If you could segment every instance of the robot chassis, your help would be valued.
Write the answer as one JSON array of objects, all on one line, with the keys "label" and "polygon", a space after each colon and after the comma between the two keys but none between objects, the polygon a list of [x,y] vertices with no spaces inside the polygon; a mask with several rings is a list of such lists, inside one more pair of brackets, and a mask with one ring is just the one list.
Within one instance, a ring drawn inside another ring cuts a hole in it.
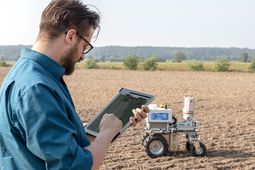
[{"label": "robot chassis", "polygon": [[194,97],[189,96],[185,96],[184,99],[183,118],[185,119],[182,121],[178,121],[173,115],[171,109],[168,109],[166,105],[159,107],[154,104],[149,105],[150,111],[146,120],[145,135],[142,144],[144,145],[146,153],[152,158],[160,157],[167,154],[167,153],[176,151],[177,147],[177,136],[180,132],[185,135],[187,140],[186,143],[186,150],[191,152],[192,156],[206,156],[206,146],[202,143],[200,141],[198,134],[198,128],[201,122],[193,120],[194,108]]}]

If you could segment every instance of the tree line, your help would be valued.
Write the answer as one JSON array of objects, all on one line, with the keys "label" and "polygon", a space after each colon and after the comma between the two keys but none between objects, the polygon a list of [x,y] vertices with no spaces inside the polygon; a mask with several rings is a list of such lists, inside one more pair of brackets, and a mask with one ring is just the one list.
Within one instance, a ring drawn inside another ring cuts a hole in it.
[{"label": "tree line", "polygon": [[[192,59],[204,61],[214,61],[219,58],[223,58],[227,59],[231,61],[235,61],[242,60],[247,62],[252,61],[255,57],[255,49],[241,48],[199,48],[170,47],[155,47],[143,46],[135,47],[113,46],[107,46],[103,47],[95,47],[90,53],[85,56],[88,58],[95,58],[101,61],[121,61],[125,60],[128,56],[132,55],[137,56],[144,60],[148,58],[153,55],[157,56],[157,61],[166,61],[170,60],[174,61],[177,54],[184,54],[186,60],[192,60]],[[31,48],[31,45],[18,45],[16,46],[0,46],[0,60],[16,60],[19,58],[21,49],[24,48]],[[240,58],[242,54],[242,59]]]},{"label": "tree line", "polygon": [[241,48],[195,48],[173,47],[134,47],[112,46],[108,46],[106,47],[99,47],[92,51],[87,57],[90,58],[95,58],[101,61],[122,61],[126,58],[131,55],[138,56],[142,59],[147,59],[152,55],[156,55],[158,61],[166,61],[171,60],[173,61],[176,54],[181,53],[185,55],[185,60],[191,60],[196,59],[194,60],[209,61],[214,61],[219,58],[223,58],[227,59],[231,61],[236,61],[240,60],[240,54],[245,53],[250,57],[246,60],[252,61],[255,57],[255,49]]},{"label": "tree line", "polygon": [[[255,70],[255,60],[254,60],[250,63],[248,63],[244,65],[240,62],[235,63],[231,63],[228,59],[220,58],[213,62],[210,62],[210,66],[213,63],[214,67],[209,69],[208,70],[208,66],[204,67],[204,63],[203,61],[193,60],[186,61],[184,64],[180,65],[177,63],[181,63],[181,60],[182,59],[185,59],[185,55],[183,54],[178,53],[178,56],[176,53],[176,58],[181,57],[180,61],[178,58],[176,61],[172,62],[163,62],[167,64],[167,68],[166,68],[162,70],[168,70],[170,67],[177,66],[176,71],[180,71],[184,68],[188,66],[188,70],[193,71],[215,71],[219,72],[238,71],[245,71],[254,72]],[[108,65],[107,69],[121,69],[121,67],[116,66],[121,64],[125,67],[123,68],[130,70],[139,70],[137,69],[149,70],[153,71],[158,69],[158,65],[160,63],[162,64],[162,62],[159,62],[155,56],[151,56],[151,57],[144,60],[139,59],[137,56],[131,55],[121,62],[105,62],[107,66],[109,63],[111,67]],[[96,60],[98,59],[93,58],[91,59],[86,59],[83,63],[86,69],[96,69],[101,68],[98,64],[103,63]],[[234,65],[242,66],[237,69],[231,70],[229,66]],[[112,63],[114,64],[116,65],[112,65]],[[102,68],[104,69],[107,67]]]}]

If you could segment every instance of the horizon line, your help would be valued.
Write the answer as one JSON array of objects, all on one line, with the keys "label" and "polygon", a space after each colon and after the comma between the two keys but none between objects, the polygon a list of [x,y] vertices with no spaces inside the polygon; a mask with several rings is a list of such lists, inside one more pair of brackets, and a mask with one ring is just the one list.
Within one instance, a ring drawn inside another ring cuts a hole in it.
[{"label": "horizon line", "polygon": [[[245,47],[238,47],[232,46],[228,47],[212,46],[157,46],[143,45],[135,46],[119,45],[107,45],[103,46],[94,46],[94,48],[98,48],[111,47],[132,47],[130,48],[144,47],[161,48],[235,48],[244,49],[255,50],[255,48]],[[34,45],[20,44],[5,45],[1,45],[0,43],[0,47],[11,46],[32,46]]]}]

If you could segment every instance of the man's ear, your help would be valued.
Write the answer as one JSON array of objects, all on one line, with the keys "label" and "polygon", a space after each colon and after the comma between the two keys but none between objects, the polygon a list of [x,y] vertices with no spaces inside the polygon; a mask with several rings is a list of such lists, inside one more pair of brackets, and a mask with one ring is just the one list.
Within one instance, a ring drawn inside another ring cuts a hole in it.
[{"label": "man's ear", "polygon": [[73,43],[73,42],[75,39],[76,34],[76,30],[74,29],[69,29],[69,30],[65,32],[65,40],[68,44]]}]

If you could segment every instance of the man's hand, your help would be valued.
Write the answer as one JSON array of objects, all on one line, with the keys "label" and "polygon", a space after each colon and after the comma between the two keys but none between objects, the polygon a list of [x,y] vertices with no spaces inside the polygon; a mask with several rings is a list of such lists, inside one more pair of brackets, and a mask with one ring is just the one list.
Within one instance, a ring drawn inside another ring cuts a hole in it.
[{"label": "man's hand", "polygon": [[100,166],[103,161],[105,155],[108,147],[110,144],[113,138],[119,133],[121,128],[122,128],[122,122],[113,114],[104,114],[104,116],[102,118],[99,126],[100,130],[99,134],[97,136],[93,142],[88,146],[85,149],[89,150],[92,154],[93,158],[93,165],[92,169],[99,169]]},{"label": "man's hand", "polygon": [[143,105],[141,108],[137,108],[132,110],[132,111],[134,115],[134,116],[130,118],[130,124],[134,126],[136,126],[137,123],[140,122],[147,117],[147,113],[151,110],[149,110],[148,106]]},{"label": "man's hand", "polygon": [[100,132],[104,132],[107,133],[112,136],[112,138],[119,133],[122,127],[123,126],[121,121],[113,114],[104,114],[104,116],[102,118],[99,126]]}]

